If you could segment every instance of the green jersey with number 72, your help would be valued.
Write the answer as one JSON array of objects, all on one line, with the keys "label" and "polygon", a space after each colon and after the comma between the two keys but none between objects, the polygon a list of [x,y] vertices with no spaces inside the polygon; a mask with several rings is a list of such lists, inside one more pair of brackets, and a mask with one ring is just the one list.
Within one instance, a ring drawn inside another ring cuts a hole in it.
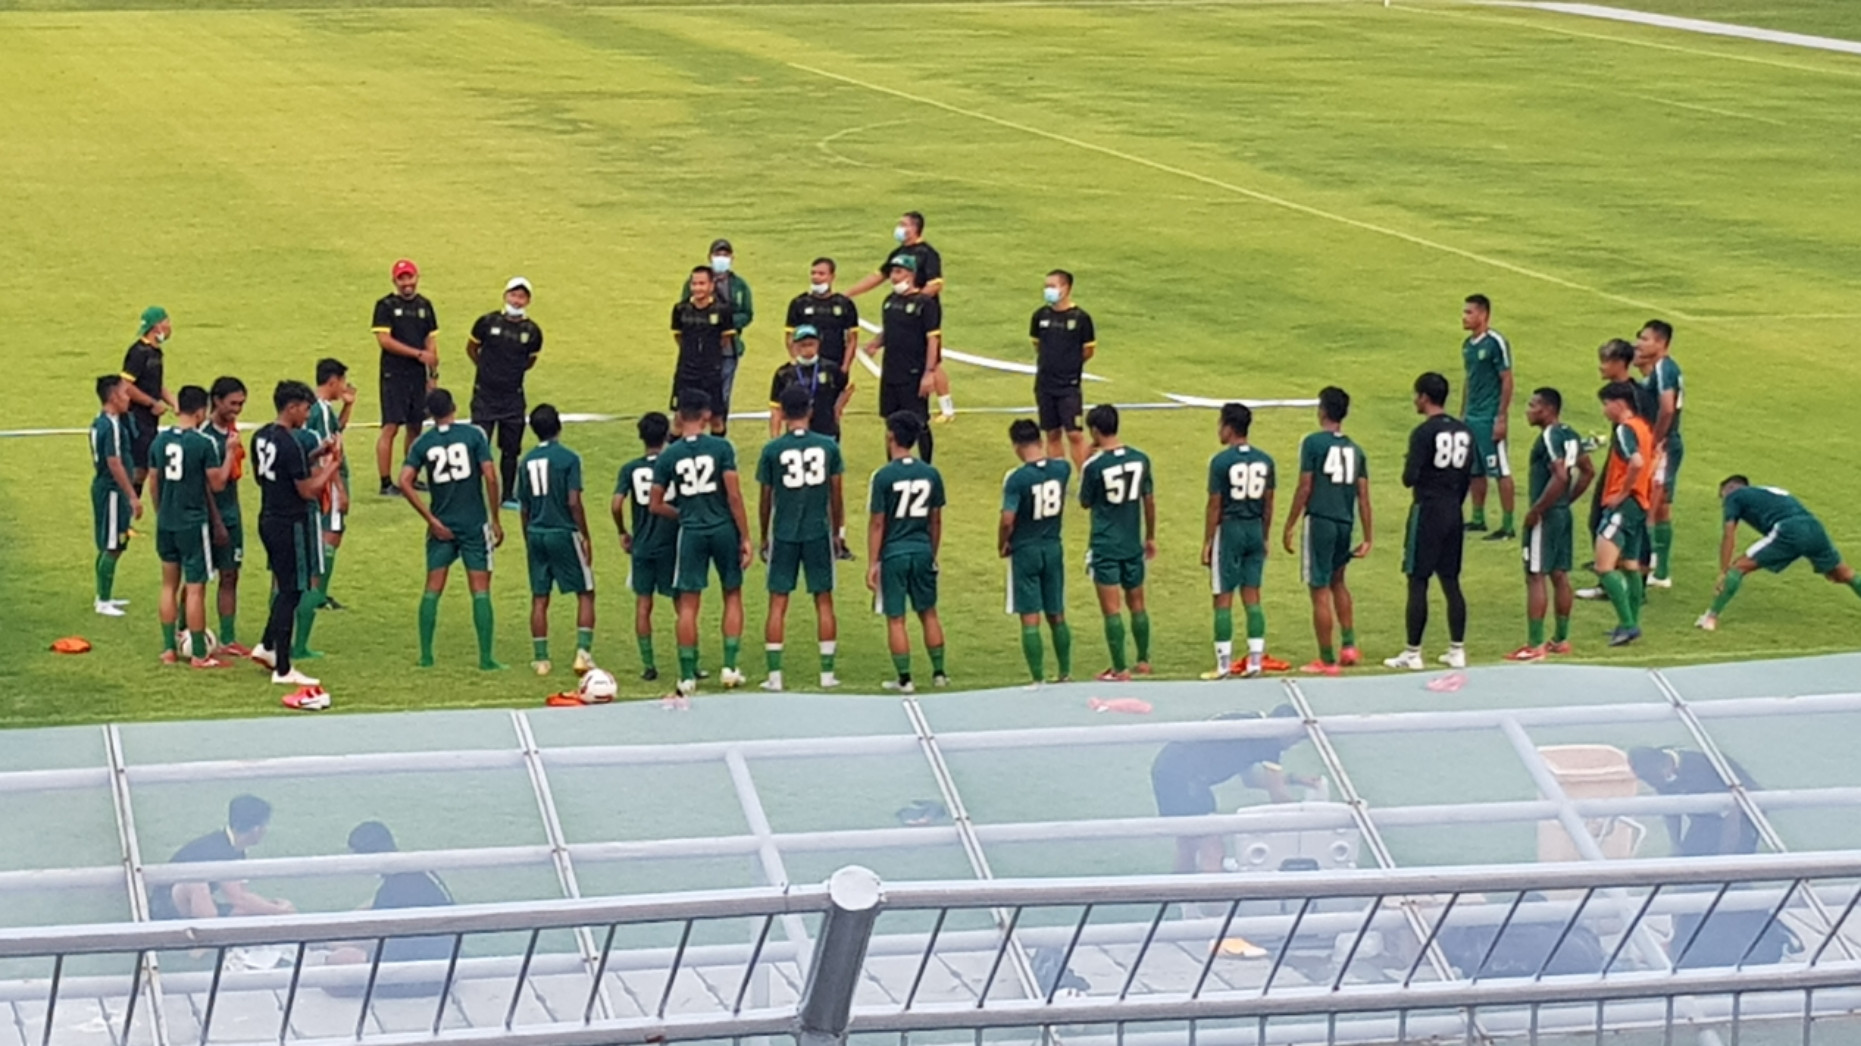
[{"label": "green jersey with number 72", "polygon": [[1307,515],[1346,524],[1355,523],[1358,480],[1368,478],[1367,459],[1360,447],[1342,433],[1320,431],[1308,435],[1301,444],[1300,472],[1312,476],[1311,492],[1306,507]]},{"label": "green jersey with number 72", "polygon": [[933,510],[944,508],[945,496],[942,477],[936,468],[910,456],[893,460],[872,474],[869,493],[869,513],[884,517],[884,534],[881,546],[881,558],[931,552],[930,518]]}]

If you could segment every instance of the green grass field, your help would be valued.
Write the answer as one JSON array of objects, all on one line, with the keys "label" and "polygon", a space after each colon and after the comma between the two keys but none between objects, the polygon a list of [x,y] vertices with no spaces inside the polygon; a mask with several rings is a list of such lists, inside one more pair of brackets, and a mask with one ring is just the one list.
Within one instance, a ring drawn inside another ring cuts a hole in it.
[{"label": "green grass field", "polygon": [[[1579,607],[1577,636],[1584,659],[1664,663],[1852,649],[1861,605],[1802,570],[1750,584],[1714,637],[1690,629],[1715,579],[1718,522],[1712,484],[1731,470],[1799,492],[1849,549],[1861,548],[1855,298],[1861,65],[1842,55],[1511,9],[1375,3],[530,5],[524,7],[73,3],[0,3],[0,231],[11,273],[0,322],[10,333],[8,427],[81,427],[95,411],[90,380],[117,367],[144,304],[171,309],[170,385],[237,373],[259,391],[331,354],[350,361],[371,420],[376,356],[367,319],[394,257],[416,257],[442,318],[448,385],[465,391],[464,331],[513,272],[530,276],[549,346],[531,380],[531,401],[626,416],[661,407],[672,361],[663,320],[682,276],[713,236],[730,236],[759,302],[739,404],[755,404],[780,351],[780,311],[817,253],[838,257],[848,278],[878,261],[899,210],[921,209],[949,270],[946,335],[953,347],[1018,359],[1045,270],[1070,267],[1101,332],[1095,396],[1144,403],[1166,392],[1287,398],[1338,382],[1357,398],[1349,429],[1370,453],[1379,528],[1374,555],[1353,570],[1365,654],[1384,657],[1401,645],[1399,460],[1416,372],[1457,369],[1461,297],[1485,291],[1517,352],[1520,387],[1560,386],[1581,429],[1596,431],[1594,346],[1657,315],[1673,320],[1690,390],[1675,590],[1654,597],[1646,640],[1622,656],[1603,652],[1604,606]],[[278,696],[252,669],[205,677],[157,669],[156,566],[149,540],[131,549],[118,579],[133,613],[117,622],[90,614],[91,557],[82,438],[0,440],[1,723],[262,714]],[[316,668],[346,710],[536,703],[558,681],[473,671],[462,578],[442,610],[440,670],[412,669],[422,527],[404,504],[363,496],[332,591],[353,610],[321,617]],[[961,686],[1009,684],[1024,675],[992,549],[997,481],[1012,460],[1001,415],[970,415],[939,431],[939,462],[953,490],[942,563],[952,671]],[[1150,588],[1162,672],[1185,677],[1209,659],[1206,580],[1197,563],[1203,463],[1215,447],[1212,413],[1134,413],[1125,434],[1158,461],[1162,551]],[[1517,547],[1470,547],[1471,649],[1491,661],[1524,638]],[[1642,6],[1832,35],[1861,36],[1861,13],[1834,0],[1666,2]],[[638,696],[623,557],[610,537],[597,547],[602,617],[597,652]],[[1302,662],[1312,649],[1294,558],[1280,556],[1267,580],[1272,649]],[[872,688],[888,670],[880,627],[855,591],[842,600],[841,677]],[[512,538],[496,586],[501,657],[528,661],[520,539]],[[853,488],[882,458],[871,383],[856,396],[847,443]],[[1028,403],[1026,379],[953,367],[961,407]],[[570,431],[600,483],[636,449],[629,424]],[[1089,589],[1071,591],[1078,675],[1105,660]],[[1266,412],[1254,440],[1291,466],[1308,411]],[[790,681],[811,681],[811,614],[791,618]],[[751,573],[746,658],[760,672],[761,569]],[[257,637],[264,581],[252,569],[240,639]],[[83,659],[44,652],[70,632],[97,643]],[[741,454],[752,458],[760,427],[739,425]],[[659,651],[670,663],[670,612],[662,610]],[[1073,520],[1068,554],[1083,554],[1084,519]],[[557,607],[558,661],[571,619]],[[1430,653],[1446,641],[1438,607]]]}]

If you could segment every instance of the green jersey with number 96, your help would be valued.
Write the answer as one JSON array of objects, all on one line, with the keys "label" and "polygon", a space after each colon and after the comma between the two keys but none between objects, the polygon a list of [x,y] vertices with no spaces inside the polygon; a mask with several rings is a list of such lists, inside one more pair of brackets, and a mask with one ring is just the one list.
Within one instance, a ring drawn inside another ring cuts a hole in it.
[{"label": "green jersey with number 96", "polygon": [[404,463],[408,467],[426,471],[432,513],[453,533],[474,531],[488,524],[482,465],[493,461],[488,440],[483,431],[474,425],[455,423],[430,428],[416,440]]},{"label": "green jersey with number 96", "polygon": [[736,525],[724,479],[725,473],[737,471],[735,448],[728,440],[708,434],[682,437],[668,445],[655,462],[654,485],[665,487],[670,501],[678,507],[680,528],[702,533]]},{"label": "green jersey with number 96", "polygon": [[1358,481],[1368,477],[1367,459],[1360,447],[1341,433],[1321,431],[1308,435],[1301,444],[1300,472],[1312,476],[1311,490],[1306,509],[1306,515],[1347,524],[1355,523]]},{"label": "green jersey with number 96", "polygon": [[1264,452],[1245,444],[1228,446],[1211,458],[1208,479],[1208,494],[1221,496],[1223,521],[1259,521],[1264,517],[1266,495],[1276,487],[1276,471],[1273,459]]}]

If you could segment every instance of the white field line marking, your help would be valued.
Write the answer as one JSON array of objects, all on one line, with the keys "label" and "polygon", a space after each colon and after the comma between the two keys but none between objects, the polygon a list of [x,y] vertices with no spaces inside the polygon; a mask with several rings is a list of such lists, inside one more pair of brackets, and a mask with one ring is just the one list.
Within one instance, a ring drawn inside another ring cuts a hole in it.
[{"label": "white field line marking", "polygon": [[1683,102],[1647,95],[1629,93],[1629,97],[1679,109],[1763,123],[1779,127],[1789,127],[1784,121],[1692,103]]},{"label": "white field line marking", "polygon": [[1572,290],[1583,292],[1638,309],[1665,312],[1689,321],[1695,317],[1670,307],[1619,295],[1601,289],[1392,228],[1330,212],[1320,208],[1106,146],[921,96],[799,63],[790,62],[790,67],[812,74],[1050,140],[1205,184],[1258,202],[1387,237]]},{"label": "white field line marking", "polygon": [[1219,409],[1229,402],[1243,403],[1251,409],[1274,407],[1317,407],[1320,401],[1316,398],[1270,399],[1254,399],[1239,397],[1228,399],[1203,397],[1171,393],[1164,393],[1169,400],[1187,407]]},{"label": "white field line marking", "polygon": [[1745,25],[1682,17],[1586,3],[1548,2],[1541,0],[1485,0],[1493,6],[1515,7],[1692,32],[1705,35],[1719,36],[1855,55],[1861,55],[1861,42],[1837,38],[1789,32]]},{"label": "white field line marking", "polygon": [[[946,347],[942,349],[943,356],[957,361],[984,368],[1026,375],[1035,375],[1038,369],[1033,365],[1019,362],[1002,360],[956,350]],[[880,333],[883,327],[861,318],[859,326],[871,333]],[[1082,373],[1082,377],[1086,380],[1105,383],[1108,379],[1088,373]],[[867,359],[870,367],[869,358],[862,353],[862,358]],[[874,372],[876,377],[879,372],[875,367]]]}]

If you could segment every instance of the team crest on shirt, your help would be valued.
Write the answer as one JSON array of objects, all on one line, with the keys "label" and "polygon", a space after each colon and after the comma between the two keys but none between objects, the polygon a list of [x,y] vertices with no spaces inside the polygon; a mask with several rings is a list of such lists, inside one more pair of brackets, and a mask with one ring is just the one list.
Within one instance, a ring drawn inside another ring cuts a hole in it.
[{"label": "team crest on shirt", "polygon": [[1077,321],[1069,319],[1066,324],[1066,329],[1070,331],[1076,329]]},{"label": "team crest on shirt", "polygon": [[427,315],[427,310],[423,308],[418,309],[416,314],[418,318],[425,319]]},{"label": "team crest on shirt", "polygon": [[843,308],[837,305],[833,307],[833,315],[838,317],[843,315]]},{"label": "team crest on shirt", "polygon": [[712,325],[718,325],[722,322],[719,314],[714,312],[714,313],[709,314],[709,320]]},{"label": "team crest on shirt", "polygon": [[913,314],[917,311],[917,307],[916,303],[907,303],[905,307],[905,311],[908,315]]},{"label": "team crest on shirt", "polygon": [[527,344],[529,337],[529,331],[520,332],[519,340],[521,344]]}]

